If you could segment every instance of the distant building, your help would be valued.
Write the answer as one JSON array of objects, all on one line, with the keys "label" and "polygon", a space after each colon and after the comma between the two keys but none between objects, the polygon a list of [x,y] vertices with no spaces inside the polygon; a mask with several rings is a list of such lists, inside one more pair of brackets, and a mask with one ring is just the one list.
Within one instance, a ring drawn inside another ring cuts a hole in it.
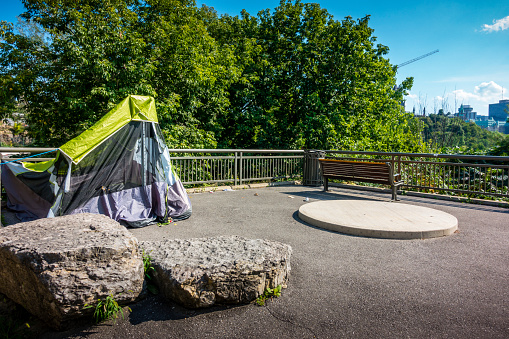
[{"label": "distant building", "polygon": [[490,118],[486,120],[481,120],[479,119],[475,120],[476,125],[480,126],[481,128],[486,129],[489,131],[497,131],[501,133],[508,134],[509,124],[504,121],[498,121],[491,118]]},{"label": "distant building", "polygon": [[508,115],[506,111],[507,108],[508,110],[509,101],[509,100],[505,99],[506,100],[500,100],[499,103],[493,104],[489,104],[489,117],[497,121],[507,121]]},{"label": "distant building", "polygon": [[469,121],[471,120],[475,121],[476,120],[477,112],[473,112],[473,108],[469,105],[464,105],[462,104],[458,110],[458,113],[455,113],[455,116],[460,118],[464,121]]}]

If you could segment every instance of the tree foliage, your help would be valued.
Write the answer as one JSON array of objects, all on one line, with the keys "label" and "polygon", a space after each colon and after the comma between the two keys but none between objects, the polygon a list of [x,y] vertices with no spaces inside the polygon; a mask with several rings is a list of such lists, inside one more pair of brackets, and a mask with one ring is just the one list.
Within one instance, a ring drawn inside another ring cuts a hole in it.
[{"label": "tree foliage", "polygon": [[389,48],[377,43],[369,24],[369,16],[356,20],[349,17],[339,21],[318,5],[283,0],[274,11],[263,10],[255,17],[244,11],[239,16],[219,15],[210,7],[197,8],[193,0],[50,0],[22,0],[27,10],[21,17],[42,31],[37,34],[15,31],[13,25],[3,22],[0,28],[0,81],[2,88],[0,107],[3,113],[13,110],[21,98],[26,104],[26,119],[35,142],[41,145],[59,145],[86,129],[128,94],[151,95],[155,97],[161,126],[170,147],[309,148],[393,151],[417,151],[423,148],[417,121],[405,113],[400,103],[406,90],[412,86],[412,78],[396,86],[395,69],[385,57]]},{"label": "tree foliage", "polygon": [[501,156],[509,156],[509,135],[506,135],[505,138],[501,139],[489,152],[488,154],[490,155]]},{"label": "tree foliage", "polygon": [[178,137],[170,140],[179,146],[178,134],[184,139],[194,135],[197,143],[204,142],[209,146],[214,146],[214,117],[229,103],[224,90],[235,76],[235,64],[230,60],[232,56],[228,49],[218,49],[216,43],[206,32],[204,24],[195,14],[194,4],[183,1],[132,1],[108,0],[104,1],[80,0],[73,2],[24,0],[27,12],[22,15],[26,20],[32,20],[42,27],[50,37],[50,44],[43,44],[38,41],[29,41],[5,24],[2,33],[2,79],[13,79],[17,86],[13,94],[27,102],[27,120],[32,135],[38,143],[58,144],[66,141],[90,126],[117,103],[129,94],[151,95],[157,98],[160,119],[165,131]]},{"label": "tree foliage", "polygon": [[418,118],[422,125],[422,137],[433,151],[438,152],[455,153],[459,151],[465,153],[482,153],[487,151],[502,141],[503,137],[500,133],[490,131],[483,129],[472,122],[465,122],[458,117],[451,118],[439,113],[438,115],[432,114],[428,116]]},{"label": "tree foliage", "polygon": [[356,149],[394,150],[415,150],[421,146],[412,129],[411,118],[405,114],[400,104],[404,92],[411,87],[412,79],[408,79],[395,91],[395,69],[384,56],[388,51],[387,47],[376,43],[373,31],[368,25],[369,16],[356,21],[349,17],[341,21],[334,20],[328,12],[317,4],[305,4],[300,2],[282,1],[272,14],[269,10],[261,11],[256,19],[244,11],[240,17],[223,16],[219,19],[209,20],[209,32],[221,45],[233,48],[243,74],[229,89],[231,106],[224,120],[229,135],[228,146],[291,148]]}]

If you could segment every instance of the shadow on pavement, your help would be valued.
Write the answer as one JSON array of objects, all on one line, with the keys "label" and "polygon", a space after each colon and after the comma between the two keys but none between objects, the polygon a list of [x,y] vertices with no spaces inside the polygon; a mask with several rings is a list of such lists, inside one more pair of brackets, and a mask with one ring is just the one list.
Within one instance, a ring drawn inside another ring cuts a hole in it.
[{"label": "shadow on pavement", "polygon": [[[390,201],[390,193],[376,192],[358,189],[351,189],[333,188],[326,192],[313,192],[309,191],[297,192],[281,192],[281,193],[299,197],[320,200],[348,200],[352,199],[365,200],[375,200]],[[496,207],[464,202],[450,201],[429,197],[418,197],[402,194],[398,194],[399,203],[413,203],[429,205],[444,206],[473,210],[509,214],[509,209],[501,207]]]},{"label": "shadow on pavement", "polygon": [[158,321],[179,320],[205,314],[222,311],[229,309],[241,307],[246,305],[228,305],[214,306],[209,308],[197,309],[187,309],[174,302],[168,300],[164,300],[161,296],[150,295],[141,301],[131,305],[131,311],[129,315],[129,322],[133,325],[140,324],[149,321]]}]

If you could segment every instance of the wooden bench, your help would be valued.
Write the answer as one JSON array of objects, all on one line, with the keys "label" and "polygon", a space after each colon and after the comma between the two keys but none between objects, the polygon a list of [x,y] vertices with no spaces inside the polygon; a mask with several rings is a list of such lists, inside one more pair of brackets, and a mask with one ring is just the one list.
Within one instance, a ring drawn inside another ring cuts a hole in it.
[{"label": "wooden bench", "polygon": [[353,161],[329,159],[320,158],[319,160],[323,178],[324,178],[324,191],[328,191],[328,179],[350,180],[353,181],[383,184],[391,186],[392,192],[392,200],[397,202],[397,187],[403,184],[400,174],[395,174],[391,163],[387,162],[375,162]]}]

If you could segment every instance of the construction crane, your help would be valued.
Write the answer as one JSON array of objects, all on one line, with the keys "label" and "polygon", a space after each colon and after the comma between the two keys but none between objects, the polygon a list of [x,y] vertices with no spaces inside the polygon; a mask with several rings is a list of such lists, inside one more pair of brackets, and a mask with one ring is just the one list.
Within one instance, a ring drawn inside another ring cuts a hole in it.
[{"label": "construction crane", "polygon": [[438,52],[440,51],[438,49],[433,51],[415,58],[402,63],[402,64],[397,65],[397,69],[399,69],[399,68],[407,65],[414,62],[429,56]]}]

